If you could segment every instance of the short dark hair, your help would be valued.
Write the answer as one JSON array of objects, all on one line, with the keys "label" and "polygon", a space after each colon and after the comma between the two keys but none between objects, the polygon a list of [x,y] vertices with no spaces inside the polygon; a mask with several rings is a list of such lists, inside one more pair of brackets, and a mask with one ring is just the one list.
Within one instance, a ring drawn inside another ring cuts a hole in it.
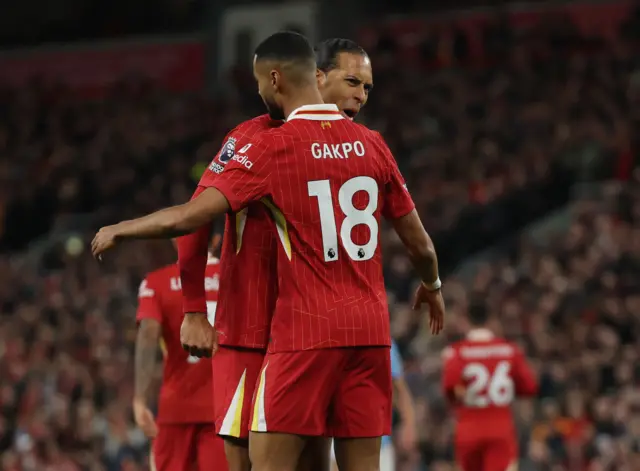
[{"label": "short dark hair", "polygon": [[484,299],[478,296],[473,297],[469,303],[468,310],[468,317],[469,321],[473,326],[477,327],[481,327],[486,325],[489,319],[489,311],[486,303]]},{"label": "short dark hair", "polygon": [[331,38],[318,43],[315,49],[317,67],[324,72],[328,72],[338,67],[337,66],[338,57],[340,53],[347,53],[360,55],[364,57],[368,56],[365,50],[355,42],[349,39],[339,38]]},{"label": "short dark hair", "polygon": [[255,52],[256,60],[271,60],[281,62],[313,62],[315,67],[315,54],[312,46],[304,35],[291,31],[283,31],[273,34],[264,40],[256,47]]}]

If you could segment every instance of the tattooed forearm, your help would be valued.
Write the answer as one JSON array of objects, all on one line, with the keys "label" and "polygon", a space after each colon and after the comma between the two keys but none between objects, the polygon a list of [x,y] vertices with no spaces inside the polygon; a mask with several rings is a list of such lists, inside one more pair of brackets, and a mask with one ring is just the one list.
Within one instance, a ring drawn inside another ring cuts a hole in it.
[{"label": "tattooed forearm", "polygon": [[137,337],[135,351],[135,397],[142,399],[146,402],[149,398],[150,390],[156,370],[157,356],[159,341],[161,333],[161,327],[158,322],[150,319],[145,319],[140,322]]}]

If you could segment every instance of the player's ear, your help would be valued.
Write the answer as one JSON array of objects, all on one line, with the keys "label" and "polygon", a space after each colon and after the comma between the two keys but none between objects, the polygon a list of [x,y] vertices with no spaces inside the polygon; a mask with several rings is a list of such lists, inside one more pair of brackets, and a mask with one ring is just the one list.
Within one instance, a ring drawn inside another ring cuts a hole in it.
[{"label": "player's ear", "polygon": [[279,88],[281,79],[280,72],[274,69],[270,71],[270,82],[273,88],[275,89]]},{"label": "player's ear", "polygon": [[323,88],[326,82],[326,75],[320,68],[316,69],[316,76],[318,88]]}]

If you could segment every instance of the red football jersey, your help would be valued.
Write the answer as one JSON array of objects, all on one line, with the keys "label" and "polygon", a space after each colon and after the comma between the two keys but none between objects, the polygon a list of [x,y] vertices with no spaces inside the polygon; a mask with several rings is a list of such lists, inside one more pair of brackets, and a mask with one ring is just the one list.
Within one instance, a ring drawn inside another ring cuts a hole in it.
[{"label": "red football jersey", "polygon": [[272,212],[278,234],[278,296],[272,320],[269,350],[273,352],[351,346],[390,345],[389,318],[379,242],[379,225],[381,217],[398,218],[415,209],[394,159],[379,134],[343,118],[335,105],[309,105],[297,109],[280,128],[264,132],[256,138],[238,141],[236,153],[218,176],[202,184],[216,187],[229,201],[232,211],[237,212],[260,199]]},{"label": "red football jersey", "polygon": [[[447,347],[443,352],[444,365],[443,370],[443,387],[446,397],[450,399],[454,405],[457,422],[456,432],[458,439],[486,439],[496,435],[502,437],[516,434],[511,411],[512,403],[516,397],[536,395],[538,386],[536,379],[521,350],[515,345],[501,338],[494,337],[492,333],[485,329],[477,329],[470,332],[466,339]],[[456,388],[464,390],[463,400],[456,398]]]},{"label": "red football jersey", "polygon": [[[261,201],[235,212],[227,214],[221,254],[221,282],[215,326],[219,333],[219,343],[223,345],[260,349],[266,349],[268,341],[271,318],[277,296],[277,244],[273,220],[267,207]],[[273,121],[265,114],[239,125],[228,134],[221,149],[203,175],[199,185],[200,190],[208,186],[225,167],[242,149],[236,144],[254,138],[258,133],[281,125],[283,121]]]},{"label": "red football jersey", "polygon": [[[177,265],[173,264],[150,273],[140,285],[138,297],[139,303],[136,317],[138,322],[144,319],[153,319],[162,324],[162,338],[161,345],[164,357],[163,379],[160,393],[158,419],[158,423],[202,423],[213,422],[212,383],[211,359],[201,359],[189,355],[182,347],[180,340],[180,330],[183,318],[181,284]],[[219,264],[217,259],[211,258],[207,264],[206,271],[205,286],[207,297],[207,311],[212,325],[215,317],[219,280]]]}]

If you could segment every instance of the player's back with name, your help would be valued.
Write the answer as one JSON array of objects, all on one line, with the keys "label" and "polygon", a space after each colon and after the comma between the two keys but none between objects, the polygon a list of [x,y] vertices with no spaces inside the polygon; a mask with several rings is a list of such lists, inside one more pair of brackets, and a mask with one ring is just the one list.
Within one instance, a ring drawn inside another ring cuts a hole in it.
[{"label": "player's back with name", "polygon": [[463,340],[445,349],[443,353],[444,364],[443,379],[444,392],[452,400],[456,394],[456,388],[461,386],[465,389],[463,398],[454,402],[458,435],[472,435],[477,433],[483,436],[513,434],[514,428],[511,407],[516,397],[534,395],[537,390],[537,383],[521,350],[514,344],[503,339],[495,337],[487,341]]},{"label": "player's back with name", "polygon": [[271,352],[362,345],[390,345],[386,294],[382,274],[379,242],[379,221],[381,216],[400,217],[410,212],[414,206],[391,154],[379,134],[345,119],[333,117],[330,119],[291,119],[278,129],[265,132],[253,141],[241,159],[230,164],[214,185],[225,194],[234,211],[257,198],[264,198],[275,211],[275,220],[281,245],[278,262],[279,294],[271,326],[271,341],[269,347]]}]

